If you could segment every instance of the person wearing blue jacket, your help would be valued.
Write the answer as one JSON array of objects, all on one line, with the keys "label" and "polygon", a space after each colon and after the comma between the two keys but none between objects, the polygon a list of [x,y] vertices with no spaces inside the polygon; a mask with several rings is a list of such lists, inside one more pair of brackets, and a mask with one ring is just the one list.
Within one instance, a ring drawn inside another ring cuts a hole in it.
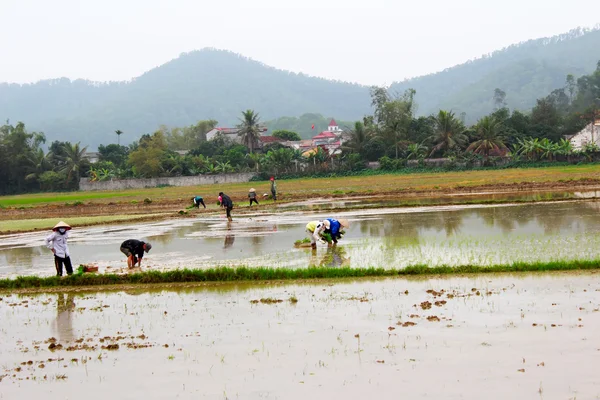
[{"label": "person wearing blue jacket", "polygon": [[333,243],[337,243],[338,239],[342,239],[342,227],[347,228],[349,225],[345,219],[340,221],[336,219],[332,218],[328,218],[325,220],[329,221],[329,227],[324,232],[330,234],[332,239]]}]

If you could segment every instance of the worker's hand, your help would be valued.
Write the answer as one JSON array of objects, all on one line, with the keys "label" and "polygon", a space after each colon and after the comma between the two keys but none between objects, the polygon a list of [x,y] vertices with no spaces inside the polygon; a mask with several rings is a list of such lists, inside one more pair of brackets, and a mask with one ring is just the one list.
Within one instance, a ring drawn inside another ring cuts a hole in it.
[{"label": "worker's hand", "polygon": [[53,254],[55,254],[55,250],[53,247],[51,250]]}]

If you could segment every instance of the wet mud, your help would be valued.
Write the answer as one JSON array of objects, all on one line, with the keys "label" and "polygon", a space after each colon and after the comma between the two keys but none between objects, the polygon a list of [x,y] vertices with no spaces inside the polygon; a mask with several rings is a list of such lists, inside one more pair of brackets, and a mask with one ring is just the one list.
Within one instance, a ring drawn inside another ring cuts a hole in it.
[{"label": "wet mud", "polygon": [[1,324],[0,398],[73,398],[104,399],[109,396],[135,400],[142,392],[145,399],[242,398],[246,399],[365,398],[376,396],[383,399],[411,398],[480,399],[534,398],[589,399],[600,396],[600,382],[594,367],[600,360],[600,279],[598,274],[536,274],[527,276],[489,276],[442,279],[397,279],[293,285],[220,285],[218,289],[202,287],[154,291],[124,291],[105,293],[68,293],[29,295],[3,295],[0,301]]}]

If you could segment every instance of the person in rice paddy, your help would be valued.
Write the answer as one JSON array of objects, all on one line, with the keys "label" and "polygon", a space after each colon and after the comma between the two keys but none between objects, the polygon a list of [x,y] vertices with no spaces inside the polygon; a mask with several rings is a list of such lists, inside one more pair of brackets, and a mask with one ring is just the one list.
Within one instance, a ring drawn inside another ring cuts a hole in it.
[{"label": "person in rice paddy", "polygon": [[316,250],[316,244],[317,240],[324,242],[324,240],[321,235],[329,224],[329,221],[310,221],[306,226],[306,231],[311,241],[311,248]]},{"label": "person in rice paddy", "polygon": [[193,202],[195,208],[196,207],[199,209],[201,203],[206,209],[206,206],[204,202],[202,197],[200,196],[191,197]]},{"label": "person in rice paddy", "polygon": [[330,235],[333,243],[337,244],[338,240],[342,238],[344,233],[344,228],[349,228],[349,222],[346,220],[339,220],[332,218],[328,218],[324,220],[329,222],[328,228],[326,228],[324,232]]},{"label": "person in rice paddy", "polygon": [[273,175],[270,179],[271,187],[271,192],[273,200],[275,203],[277,200],[277,184],[274,176]]},{"label": "person in rice paddy", "polygon": [[249,206],[251,207],[253,203],[253,202],[257,204],[255,205],[259,205],[257,198],[256,190],[253,188],[252,187],[249,191],[248,195],[249,201]]},{"label": "person in rice paddy", "polygon": [[57,276],[63,276],[63,265],[68,275],[72,275],[73,271],[69,249],[67,243],[69,236],[69,232],[72,227],[63,221],[61,221],[51,230],[53,231],[45,240],[46,246],[51,250],[54,255],[54,262]]},{"label": "person in rice paddy", "polygon": [[226,215],[229,222],[233,221],[232,220],[231,213],[234,205],[230,197],[222,192],[220,192],[218,198],[220,202],[222,207],[226,209]]}]

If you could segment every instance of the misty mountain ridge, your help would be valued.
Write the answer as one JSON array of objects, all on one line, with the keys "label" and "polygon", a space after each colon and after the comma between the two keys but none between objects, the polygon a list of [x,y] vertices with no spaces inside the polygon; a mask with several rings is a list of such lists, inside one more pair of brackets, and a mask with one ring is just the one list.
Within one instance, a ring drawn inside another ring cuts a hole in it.
[{"label": "misty mountain ridge", "polygon": [[[29,130],[44,131],[49,140],[80,141],[91,148],[116,141],[115,129],[123,130],[122,143],[129,143],[144,134],[153,132],[159,125],[176,126],[190,125],[201,119],[217,119],[220,126],[236,125],[242,110],[255,109],[264,121],[279,119],[278,128],[285,129],[280,117],[316,113],[346,121],[358,120],[371,111],[368,86],[315,77],[278,69],[228,51],[209,48],[186,53],[129,81],[100,83],[79,79],[72,81],[66,78],[46,80],[31,84],[0,84],[0,119],[25,122]],[[536,99],[563,85],[567,74],[579,76],[593,71],[600,56],[600,29],[577,29],[563,35],[524,42],[440,72],[395,83],[389,87],[392,92],[402,92],[409,88],[415,88],[419,114],[426,115],[445,109],[466,113],[469,123],[493,110],[492,99],[495,87],[504,90],[508,107],[526,110],[534,105]]]}]

